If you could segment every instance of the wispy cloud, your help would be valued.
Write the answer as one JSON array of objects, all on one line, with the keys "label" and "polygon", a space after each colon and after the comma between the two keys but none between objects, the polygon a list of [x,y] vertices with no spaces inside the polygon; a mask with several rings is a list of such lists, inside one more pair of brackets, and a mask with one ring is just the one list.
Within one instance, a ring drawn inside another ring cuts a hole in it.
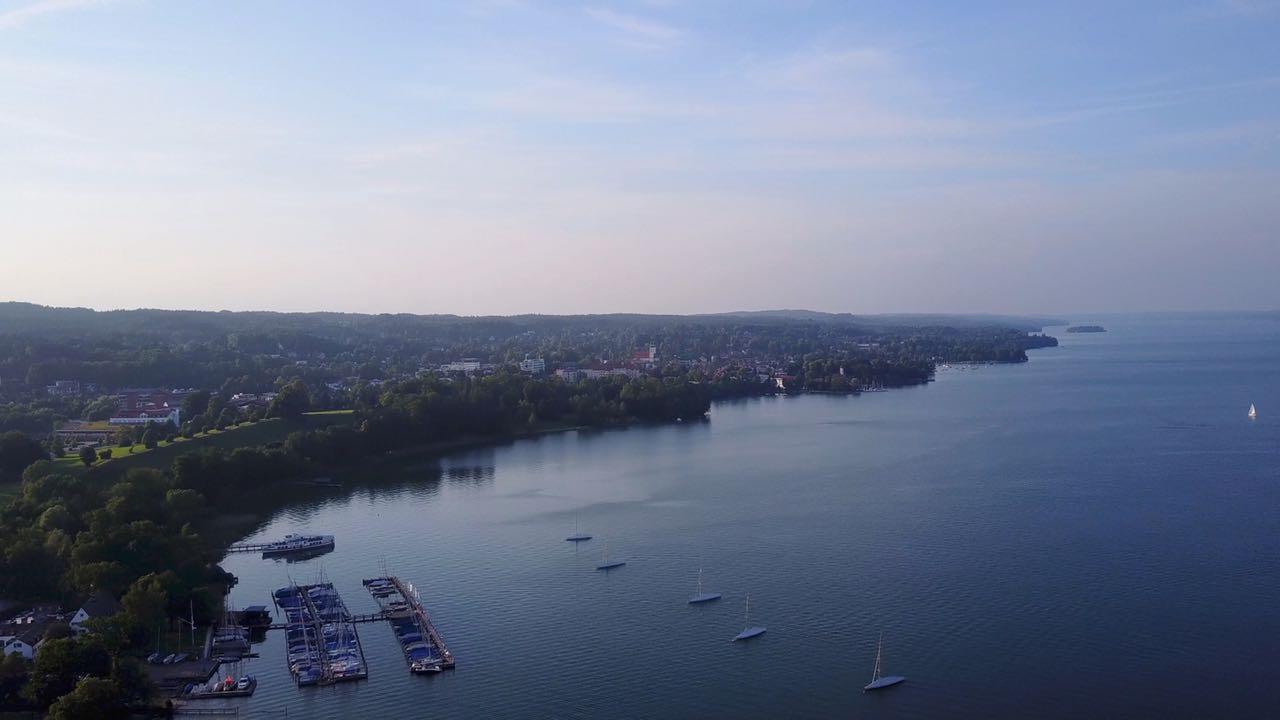
[{"label": "wispy cloud", "polygon": [[680,40],[685,36],[685,32],[678,28],[635,16],[599,8],[587,8],[586,12],[593,19],[624,34],[624,41],[629,45],[646,48],[656,48],[668,46]]},{"label": "wispy cloud", "polygon": [[76,9],[105,2],[107,0],[40,0],[31,4],[0,12],[0,30],[15,28],[36,17],[53,14]]}]

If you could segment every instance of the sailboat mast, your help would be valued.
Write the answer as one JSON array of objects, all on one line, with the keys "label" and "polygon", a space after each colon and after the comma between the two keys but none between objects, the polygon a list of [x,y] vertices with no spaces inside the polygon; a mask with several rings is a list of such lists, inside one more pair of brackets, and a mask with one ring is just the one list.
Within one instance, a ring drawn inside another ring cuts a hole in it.
[{"label": "sailboat mast", "polygon": [[749,592],[746,596],[746,609],[744,615],[745,624],[749,625],[749,605],[750,597]]},{"label": "sailboat mast", "polygon": [[881,669],[881,658],[883,634],[882,632],[878,641],[875,665],[873,672],[872,682],[875,682],[880,677]]}]

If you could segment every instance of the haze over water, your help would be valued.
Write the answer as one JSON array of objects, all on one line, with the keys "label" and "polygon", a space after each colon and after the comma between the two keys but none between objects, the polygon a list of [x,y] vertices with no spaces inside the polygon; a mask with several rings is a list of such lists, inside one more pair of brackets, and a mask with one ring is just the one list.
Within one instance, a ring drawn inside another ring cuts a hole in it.
[{"label": "haze over water", "polygon": [[[287,672],[281,633],[271,633],[246,668],[261,680],[246,717],[371,718],[385,713],[438,718],[511,717],[849,717],[890,718],[1265,717],[1280,712],[1280,405],[1280,321],[1260,316],[1145,316],[1102,318],[1106,335],[1059,335],[1060,348],[1032,351],[1029,364],[944,370],[930,386],[852,397],[808,396],[716,404],[708,422],[551,436],[402,467],[377,466],[359,489],[285,509],[253,537],[266,539],[301,530],[333,532],[338,549],[322,558],[289,564],[234,554],[223,565],[241,579],[231,595],[236,606],[267,603],[274,588],[327,576],[354,613],[376,609],[359,581],[388,571],[414,583],[458,661],[458,670],[433,677],[412,677],[386,624],[358,626],[371,673],[368,682],[297,690]],[[905,686],[865,696],[880,632],[885,636],[885,672],[909,676]],[[728,642],[744,625],[743,598],[750,591],[753,624],[768,625],[768,634],[746,645]],[[725,593],[716,604],[687,606],[702,563],[708,590]],[[627,566],[606,574],[594,570],[606,541]],[[564,541],[576,519],[596,538],[579,546]],[[1245,418],[1251,401],[1261,416]]]}]

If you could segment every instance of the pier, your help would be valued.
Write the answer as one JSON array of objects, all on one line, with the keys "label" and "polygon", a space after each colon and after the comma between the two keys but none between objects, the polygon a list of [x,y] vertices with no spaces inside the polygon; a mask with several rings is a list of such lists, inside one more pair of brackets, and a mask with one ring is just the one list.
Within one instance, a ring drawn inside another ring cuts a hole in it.
[{"label": "pier", "polygon": [[[274,596],[276,603],[285,613],[287,620],[285,626],[289,668],[299,686],[324,684],[368,678],[367,666],[356,630],[355,621],[330,582],[307,586],[293,586],[277,590]],[[373,621],[367,616],[360,616],[360,621]]]},{"label": "pier", "polygon": [[415,589],[394,576],[365,579],[363,583],[380,606],[382,612],[375,614],[390,622],[412,673],[433,673],[455,668],[455,660],[428,616]]}]

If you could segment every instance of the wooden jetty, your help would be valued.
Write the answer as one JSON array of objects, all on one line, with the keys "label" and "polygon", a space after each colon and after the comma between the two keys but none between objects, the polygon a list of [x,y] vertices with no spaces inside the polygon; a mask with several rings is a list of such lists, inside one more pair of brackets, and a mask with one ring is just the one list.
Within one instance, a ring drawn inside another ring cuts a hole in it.
[{"label": "wooden jetty", "polygon": [[368,678],[367,665],[352,617],[330,582],[305,586],[293,586],[279,590],[275,594],[276,601],[285,611],[288,619],[286,640],[297,660],[291,660],[290,669],[299,685],[312,684],[326,684]]},{"label": "wooden jetty", "polygon": [[411,584],[403,583],[396,575],[363,580],[363,583],[381,607],[380,616],[391,623],[411,671],[415,673],[431,673],[455,668],[456,662],[438,631],[431,622],[417,592]]}]

